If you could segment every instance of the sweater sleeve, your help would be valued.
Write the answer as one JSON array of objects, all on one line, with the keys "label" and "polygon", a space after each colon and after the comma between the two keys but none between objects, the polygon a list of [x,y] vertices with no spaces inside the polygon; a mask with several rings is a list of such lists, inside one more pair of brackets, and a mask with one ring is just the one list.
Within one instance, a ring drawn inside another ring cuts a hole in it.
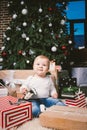
[{"label": "sweater sleeve", "polygon": [[29,90],[29,83],[32,77],[33,76],[29,76],[22,84],[20,88],[20,91],[21,93],[24,88],[27,90]]}]

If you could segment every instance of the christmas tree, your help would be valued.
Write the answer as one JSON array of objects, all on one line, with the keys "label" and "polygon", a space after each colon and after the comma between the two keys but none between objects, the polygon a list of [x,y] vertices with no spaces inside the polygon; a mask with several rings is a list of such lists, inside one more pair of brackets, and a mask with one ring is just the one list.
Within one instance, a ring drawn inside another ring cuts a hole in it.
[{"label": "christmas tree", "polygon": [[69,50],[70,50],[72,42],[70,38],[69,40],[68,34],[67,23],[66,11],[68,3],[68,0],[63,0],[65,1],[59,0],[8,0],[8,2],[7,6],[9,10],[9,13],[12,17],[12,19],[6,30],[5,34],[3,36],[4,43],[1,49],[2,53],[1,53],[3,60],[3,66],[2,64],[3,69],[28,69],[32,68],[32,65],[35,57],[42,54],[48,56],[50,60],[55,60],[55,62],[63,67],[68,63]]}]

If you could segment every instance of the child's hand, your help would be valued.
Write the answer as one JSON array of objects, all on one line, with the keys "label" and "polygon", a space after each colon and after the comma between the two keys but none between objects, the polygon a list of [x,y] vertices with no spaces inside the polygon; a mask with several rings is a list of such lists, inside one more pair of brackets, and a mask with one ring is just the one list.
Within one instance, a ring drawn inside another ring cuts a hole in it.
[{"label": "child's hand", "polygon": [[56,93],[55,93],[51,96],[54,98],[58,98],[58,94]]},{"label": "child's hand", "polygon": [[21,88],[20,86],[20,91],[22,94],[26,94],[27,90],[27,88],[23,86]]},{"label": "child's hand", "polygon": [[27,91],[27,89],[25,88],[23,88],[22,91],[23,94],[25,95]]}]

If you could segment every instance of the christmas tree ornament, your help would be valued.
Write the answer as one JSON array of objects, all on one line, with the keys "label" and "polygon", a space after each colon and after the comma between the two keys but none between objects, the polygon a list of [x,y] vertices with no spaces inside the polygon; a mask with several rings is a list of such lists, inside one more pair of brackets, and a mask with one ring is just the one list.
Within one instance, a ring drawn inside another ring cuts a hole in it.
[{"label": "christmas tree ornament", "polygon": [[3,36],[5,39],[7,37],[5,33],[4,32]]},{"label": "christmas tree ornament", "polygon": [[10,50],[7,51],[9,52],[7,53],[12,54],[12,51]]},{"label": "christmas tree ornament", "polygon": [[66,24],[65,23],[65,20],[62,19],[60,23],[62,25]]},{"label": "christmas tree ornament", "polygon": [[49,27],[52,27],[52,23],[49,23]]},{"label": "christmas tree ornament", "polygon": [[2,52],[5,48],[5,46],[2,46],[1,49]]},{"label": "christmas tree ornament", "polygon": [[70,64],[72,67],[74,65],[74,61],[71,61]]},{"label": "christmas tree ornament", "polygon": [[4,61],[3,60],[3,58],[0,58],[0,62]]},{"label": "christmas tree ornament", "polygon": [[67,58],[65,55],[64,57],[65,61]]},{"label": "christmas tree ornament", "polygon": [[60,29],[60,34],[64,32],[62,31],[64,30]]},{"label": "christmas tree ornament", "polygon": [[39,23],[41,20],[42,19],[38,19]]},{"label": "christmas tree ornament", "polygon": [[70,40],[67,42],[70,44],[72,44],[72,41]]},{"label": "christmas tree ornament", "polygon": [[7,30],[11,30],[11,27],[7,27]]},{"label": "christmas tree ornament", "polygon": [[54,35],[54,33],[52,29],[51,35]]},{"label": "christmas tree ornament", "polygon": [[9,4],[8,2],[7,7],[10,7],[10,3]]},{"label": "christmas tree ornament", "polygon": [[7,37],[7,41],[10,41],[10,37]]},{"label": "christmas tree ornament", "polygon": [[59,34],[58,37],[61,38],[61,34]]},{"label": "christmas tree ornament", "polygon": [[49,15],[45,15],[45,18],[49,18]]},{"label": "christmas tree ornament", "polygon": [[26,52],[22,52],[22,55],[25,56],[26,54]]},{"label": "christmas tree ornament", "polygon": [[61,3],[64,5],[65,3],[66,2]]},{"label": "christmas tree ornament", "polygon": [[6,52],[2,52],[2,56],[6,56],[8,54]]},{"label": "christmas tree ornament", "polygon": [[16,63],[16,62],[14,62],[13,64],[15,67]]},{"label": "christmas tree ornament", "polygon": [[30,61],[28,60],[26,62],[28,65]]},{"label": "christmas tree ornament", "polygon": [[22,13],[23,15],[27,15],[28,11],[28,10],[24,8],[23,10],[22,8]]},{"label": "christmas tree ornament", "polygon": [[27,23],[25,22],[23,22],[23,26],[26,27],[27,25]]},{"label": "christmas tree ornament", "polygon": [[63,45],[61,48],[63,49],[61,50],[65,50],[66,48],[67,47]]},{"label": "christmas tree ornament", "polygon": [[55,36],[57,40],[59,37],[58,35]]},{"label": "christmas tree ornament", "polygon": [[66,55],[67,57],[68,53],[67,49],[64,53],[65,57]]},{"label": "christmas tree ornament", "polygon": [[26,37],[26,41],[29,41],[31,39],[28,37]]},{"label": "christmas tree ornament", "polygon": [[34,51],[30,49],[29,52],[30,55],[33,55],[35,52]]},{"label": "christmas tree ornament", "polygon": [[21,28],[17,26],[16,29],[16,31],[21,31]]},{"label": "christmas tree ornament", "polygon": [[21,5],[24,5],[24,1],[21,1]]},{"label": "christmas tree ornament", "polygon": [[52,11],[52,8],[50,7],[47,9],[50,11]]},{"label": "christmas tree ornament", "polygon": [[50,16],[49,18],[49,22],[51,20]]},{"label": "christmas tree ornament", "polygon": [[26,34],[24,33],[20,36],[22,36],[22,38],[26,38]]},{"label": "christmas tree ornament", "polygon": [[34,24],[30,25],[33,27],[31,28],[35,28],[35,25]]},{"label": "christmas tree ornament", "polygon": [[63,65],[63,61],[61,61],[60,64]]},{"label": "christmas tree ornament", "polygon": [[22,50],[19,50],[18,53],[20,55],[22,55]]},{"label": "christmas tree ornament", "polygon": [[73,47],[70,47],[70,51],[73,51]]},{"label": "christmas tree ornament", "polygon": [[54,45],[51,49],[52,52],[56,52],[57,51],[57,47],[55,46]]},{"label": "christmas tree ornament", "polygon": [[17,14],[13,14],[12,18],[15,19],[17,18]]},{"label": "christmas tree ornament", "polygon": [[42,32],[42,29],[40,27],[39,32]]},{"label": "christmas tree ornament", "polygon": [[10,0],[11,5],[12,3],[14,2]]},{"label": "christmas tree ornament", "polygon": [[40,14],[41,12],[42,14],[42,10],[43,11],[41,7],[39,9]]}]

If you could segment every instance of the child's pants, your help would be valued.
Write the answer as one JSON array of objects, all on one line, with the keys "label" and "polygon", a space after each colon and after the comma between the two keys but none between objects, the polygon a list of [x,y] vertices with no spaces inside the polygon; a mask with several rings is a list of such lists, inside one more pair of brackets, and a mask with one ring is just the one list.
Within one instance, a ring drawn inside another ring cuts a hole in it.
[{"label": "child's pants", "polygon": [[32,102],[32,113],[33,117],[38,117],[41,112],[40,107],[41,104],[45,105],[45,107],[50,107],[54,105],[65,106],[66,106],[60,99],[56,99],[51,97],[47,98],[34,99],[30,100],[29,98],[29,102]]}]

